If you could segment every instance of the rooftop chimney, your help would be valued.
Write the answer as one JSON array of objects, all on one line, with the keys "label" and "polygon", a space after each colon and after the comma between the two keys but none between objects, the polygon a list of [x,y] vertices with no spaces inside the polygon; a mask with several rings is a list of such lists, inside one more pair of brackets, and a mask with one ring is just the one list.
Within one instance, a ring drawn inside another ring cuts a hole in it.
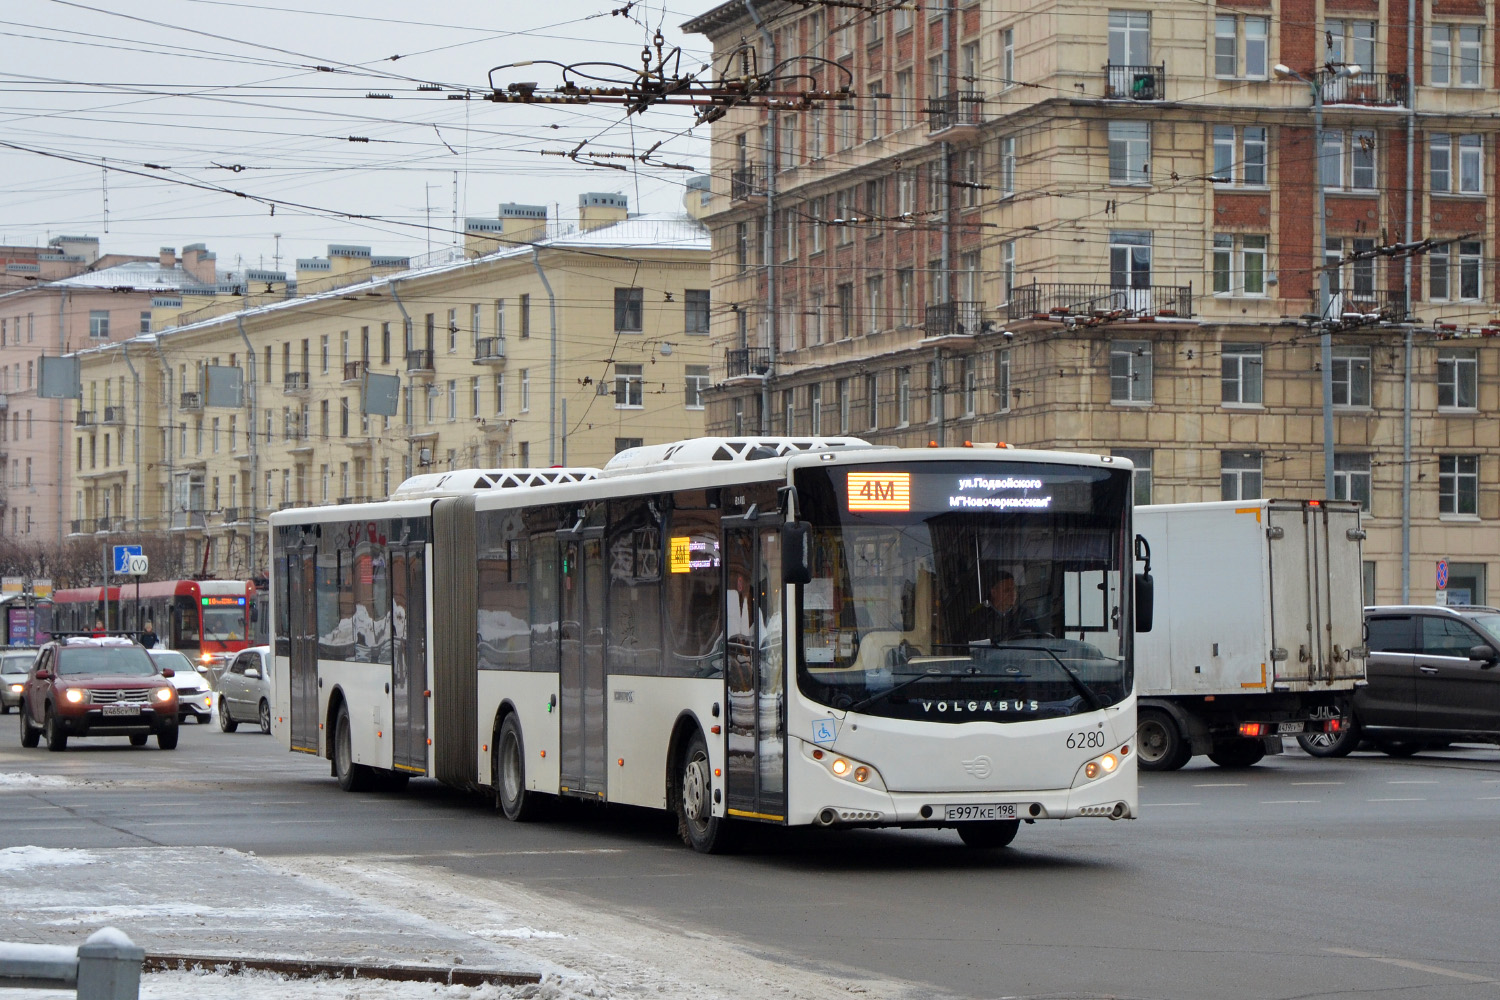
[{"label": "rooftop chimney", "polygon": [[216,255],[206,250],[205,244],[197,243],[186,246],[183,251],[182,262],[184,270],[198,282],[212,286],[217,283],[216,266]]},{"label": "rooftop chimney", "polygon": [[625,221],[628,214],[628,200],[625,195],[606,193],[584,193],[579,196],[579,226],[582,231],[586,232]]},{"label": "rooftop chimney", "polygon": [[506,242],[501,246],[516,242],[531,243],[545,238],[548,218],[546,206],[506,203],[499,206],[498,216],[502,226],[501,232]]},{"label": "rooftop chimney", "polygon": [[161,268],[166,269],[175,268],[177,262],[175,248],[169,247],[161,247],[159,253],[159,264]]}]

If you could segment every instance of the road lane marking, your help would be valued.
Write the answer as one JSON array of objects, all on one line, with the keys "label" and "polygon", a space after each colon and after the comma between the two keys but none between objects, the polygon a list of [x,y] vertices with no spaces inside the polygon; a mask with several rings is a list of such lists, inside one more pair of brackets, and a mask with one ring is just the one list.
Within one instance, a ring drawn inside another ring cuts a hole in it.
[{"label": "road lane marking", "polygon": [[1301,782],[1291,782],[1291,786],[1330,786],[1345,785],[1344,781],[1305,781]]},{"label": "road lane marking", "polygon": [[1187,806],[1197,806],[1201,804],[1196,802],[1173,802],[1151,803],[1141,802],[1143,808],[1149,807],[1152,808],[1170,807]]},{"label": "road lane marking", "polygon": [[1367,959],[1416,971],[1444,976],[1475,983],[1493,983],[1500,981],[1492,978],[1407,960],[1382,956],[1376,954],[1341,948],[1325,948],[1324,950],[1334,954],[1350,957]]},{"label": "road lane marking", "polygon": [[1318,804],[1316,800],[1262,800],[1259,804]]},{"label": "road lane marking", "polygon": [[1372,798],[1364,800],[1367,802],[1421,802],[1428,801],[1424,798]]},{"label": "road lane marking", "polygon": [[1478,797],[1476,801],[1500,801],[1500,796],[1487,796],[1485,797]]},{"label": "road lane marking", "polygon": [[1405,780],[1390,780],[1386,783],[1393,784],[1438,784],[1438,780],[1424,779],[1407,779]]},{"label": "road lane marking", "polygon": [[1224,783],[1197,783],[1192,787],[1207,788],[1236,787],[1245,787],[1248,783],[1233,783],[1228,782]]}]

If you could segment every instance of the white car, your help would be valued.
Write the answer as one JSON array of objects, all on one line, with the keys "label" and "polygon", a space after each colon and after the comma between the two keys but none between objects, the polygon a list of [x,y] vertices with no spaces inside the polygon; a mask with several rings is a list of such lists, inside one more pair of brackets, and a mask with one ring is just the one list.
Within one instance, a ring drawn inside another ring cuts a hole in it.
[{"label": "white car", "polygon": [[226,733],[234,733],[241,722],[258,722],[261,733],[270,734],[272,696],[269,646],[254,646],[241,651],[218,680],[218,702],[220,729]]},{"label": "white car", "polygon": [[170,681],[177,689],[179,722],[183,722],[190,716],[199,724],[209,723],[212,714],[213,692],[205,667],[195,663],[180,651],[157,648],[147,650],[158,667],[169,667],[175,672]]}]

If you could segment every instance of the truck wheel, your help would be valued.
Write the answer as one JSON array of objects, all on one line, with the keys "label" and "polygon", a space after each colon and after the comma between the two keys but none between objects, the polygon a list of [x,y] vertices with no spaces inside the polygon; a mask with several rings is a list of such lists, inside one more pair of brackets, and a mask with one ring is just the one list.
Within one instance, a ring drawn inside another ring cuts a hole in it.
[{"label": "truck wheel", "polygon": [[1172,771],[1182,768],[1192,756],[1191,747],[1183,737],[1174,719],[1166,712],[1159,709],[1146,708],[1139,711],[1136,737],[1139,769],[1146,771]]},{"label": "truck wheel", "polygon": [[1265,755],[1265,747],[1263,741],[1256,739],[1235,739],[1216,744],[1208,756],[1211,761],[1221,767],[1232,769],[1247,768],[1259,762]]},{"label": "truck wheel", "polygon": [[1312,756],[1320,758],[1339,758],[1347,756],[1356,749],[1361,740],[1360,727],[1351,715],[1342,719],[1342,728],[1338,733],[1316,732],[1297,735],[1297,741],[1302,750]]},{"label": "truck wheel", "polygon": [[1006,847],[1013,841],[1019,830],[1020,820],[993,821],[959,824],[957,828],[958,835],[966,846],[977,849],[996,849]]}]

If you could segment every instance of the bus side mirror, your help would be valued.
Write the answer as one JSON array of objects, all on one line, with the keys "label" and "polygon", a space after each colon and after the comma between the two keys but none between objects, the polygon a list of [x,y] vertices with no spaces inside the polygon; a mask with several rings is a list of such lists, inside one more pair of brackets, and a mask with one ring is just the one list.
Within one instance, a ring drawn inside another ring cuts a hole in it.
[{"label": "bus side mirror", "polygon": [[781,530],[782,538],[783,584],[804,585],[811,582],[810,524],[803,521],[791,521],[783,524]]},{"label": "bus side mirror", "polygon": [[1140,573],[1135,575],[1134,609],[1135,617],[1135,633],[1145,633],[1152,631],[1154,612],[1154,581],[1150,573]]}]

